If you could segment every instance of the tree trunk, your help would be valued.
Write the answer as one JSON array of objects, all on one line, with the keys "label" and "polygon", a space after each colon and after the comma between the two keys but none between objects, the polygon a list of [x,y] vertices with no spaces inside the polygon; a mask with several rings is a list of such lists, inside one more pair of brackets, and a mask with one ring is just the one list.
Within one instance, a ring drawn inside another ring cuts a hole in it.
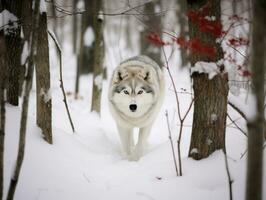
[{"label": "tree trunk", "polygon": [[[207,74],[194,72],[192,75],[193,83],[194,97],[195,99],[191,141],[190,145],[189,156],[195,159],[201,159],[207,157],[216,150],[221,149],[225,150],[225,141],[226,119],[227,107],[228,85],[227,74],[223,72],[223,66],[220,66],[220,72],[213,79],[209,80]],[[194,53],[190,55],[191,66],[194,66],[196,62],[200,61],[215,62],[223,58],[223,52],[221,46],[215,41],[218,38],[209,33],[205,33],[200,31],[198,26],[189,19],[189,33],[190,39],[196,38],[213,47],[217,50],[217,54],[215,57],[211,58],[205,55]],[[208,16],[215,16],[218,23],[220,20],[220,0],[214,0],[210,1],[206,0],[197,1],[187,0],[188,4],[188,9],[191,11],[197,11],[204,6],[208,5]]]},{"label": "tree trunk", "polygon": [[[15,171],[11,178],[11,181],[9,187],[7,196],[7,200],[13,200],[21,169],[24,157],[25,145],[26,136],[27,118],[28,113],[29,97],[32,85],[32,80],[34,65],[33,61],[34,57],[34,53],[36,50],[37,36],[36,32],[38,23],[39,14],[40,0],[35,0],[34,7],[39,9],[34,9],[32,21],[26,21],[25,26],[30,24],[32,25],[31,30],[31,39],[32,37],[31,43],[30,54],[29,58],[27,74],[23,99],[21,118],[20,125],[20,134],[18,151]],[[33,7],[29,7],[30,1],[25,0],[24,2],[23,0],[23,7],[30,9],[28,10],[24,10],[25,12],[30,13],[32,12],[31,8]]]},{"label": "tree trunk", "polygon": [[[188,33],[187,29],[188,29],[187,25],[186,10],[187,10],[186,5],[186,1],[184,0],[177,0],[178,7],[177,12],[176,12],[179,25],[180,29],[179,28],[179,33],[180,37],[185,38],[187,38]],[[180,48],[181,60],[181,66],[183,67],[187,65],[188,63],[188,54],[187,49],[183,48]]]},{"label": "tree trunk", "polygon": [[125,16],[126,23],[125,26],[125,33],[127,48],[132,51],[133,50],[134,50],[132,39],[132,24],[135,29],[134,24],[134,22],[132,16],[128,15],[129,16]]},{"label": "tree trunk", "polygon": [[86,12],[82,14],[81,18],[80,31],[78,43],[79,43],[78,47],[77,56],[77,68],[76,72],[75,89],[75,94],[76,98],[77,98],[79,90],[79,79],[81,74],[84,74],[93,72],[94,58],[94,50],[93,46],[94,44],[92,42],[91,46],[86,45],[86,43],[84,40],[84,36],[89,27],[92,28],[93,32],[96,32],[94,31],[93,18],[93,13],[95,12],[93,9],[93,1],[95,0],[85,0],[85,8]]},{"label": "tree trunk", "polygon": [[[21,27],[19,23],[18,22],[17,28],[13,27],[9,32],[8,30],[5,34],[6,45],[7,55],[8,75],[7,86],[7,101],[12,105],[13,105],[17,106],[19,102],[19,71],[21,68],[21,62],[22,44],[22,40],[20,36],[21,32]],[[21,18],[21,5],[22,5],[20,0],[15,0],[13,1],[3,1],[2,4],[4,9],[6,9],[13,14],[19,19]]]},{"label": "tree trunk", "polygon": [[99,13],[102,9],[103,5],[102,6],[103,2],[102,0],[94,0],[94,9],[95,7],[94,20],[95,36],[94,51],[94,55],[93,76],[93,85],[92,100],[91,111],[95,111],[100,114],[101,106],[101,98],[102,90],[103,70],[103,61],[104,57],[103,55],[104,51],[103,28],[103,21],[102,17],[104,16],[99,15]]},{"label": "tree trunk", "polygon": [[[1,70],[0,77],[0,199],[3,199],[4,171],[4,147],[5,129],[5,102],[4,95],[6,76],[6,54],[5,43],[4,32],[2,31],[0,31],[0,72]],[[0,12],[2,11],[2,7],[0,2]]]},{"label": "tree trunk", "polygon": [[266,15],[265,11],[266,7],[266,2],[263,0],[254,0],[253,3],[252,38],[251,57],[251,61],[253,93],[256,99],[256,105],[254,109],[256,114],[252,119],[248,119],[248,155],[247,168],[246,191],[246,200],[262,200],[263,160],[263,143],[264,115],[264,89],[265,79],[264,81],[265,73],[265,53],[263,50],[266,46],[266,32],[265,23]]},{"label": "tree trunk", "polygon": [[[73,48],[73,53],[76,54],[77,54],[77,44],[78,28],[78,16],[75,14],[74,13],[72,20],[72,30],[73,28],[72,32]],[[73,0],[73,12],[76,12],[77,10],[77,6],[78,0]]]},{"label": "tree trunk", "polygon": [[39,20],[38,33],[38,40],[36,60],[36,84],[37,114],[37,124],[42,130],[44,138],[48,143],[52,144],[52,103],[50,87],[50,75],[49,52],[48,40],[47,27],[47,17],[46,12],[40,14]]},{"label": "tree trunk", "polygon": [[147,36],[152,33],[156,33],[157,35],[161,37],[162,33],[162,25],[161,20],[162,16],[160,15],[151,15],[154,13],[158,12],[159,9],[161,9],[161,1],[159,0],[157,1],[152,1],[149,3],[145,4],[144,8],[143,23],[145,26],[140,36],[141,36],[141,54],[151,57],[154,60],[160,65],[162,64],[161,59],[161,46],[157,46],[153,44],[152,44],[147,40]]},{"label": "tree trunk", "polygon": [[[94,29],[94,21],[93,23],[94,18],[93,13],[95,13],[95,11],[93,9],[93,1],[95,0],[85,0],[85,8],[87,12],[85,12],[82,16],[81,32],[80,45],[80,56],[79,58],[81,59],[79,63],[80,65],[80,73],[83,74],[89,73],[93,72],[94,56],[94,50],[93,45],[92,43],[89,47],[86,43],[85,38],[86,30],[87,32],[89,27],[90,28]],[[101,2],[97,3],[100,4],[100,3]]]},{"label": "tree trunk", "polygon": [[[4,178],[4,148],[5,130],[5,107],[4,90],[4,81],[3,77],[0,77],[1,81],[0,79],[0,199],[3,199]],[[2,65],[3,59],[1,55],[0,62],[1,62],[0,65]],[[0,66],[0,68],[1,70],[3,66]]]}]

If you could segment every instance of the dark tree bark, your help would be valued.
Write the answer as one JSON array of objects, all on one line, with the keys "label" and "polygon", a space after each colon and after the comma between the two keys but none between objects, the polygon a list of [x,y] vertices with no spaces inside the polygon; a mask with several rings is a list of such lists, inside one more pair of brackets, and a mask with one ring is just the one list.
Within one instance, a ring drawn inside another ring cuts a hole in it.
[{"label": "dark tree bark", "polygon": [[162,25],[161,20],[162,16],[158,15],[153,15],[153,13],[157,12],[155,7],[161,8],[161,1],[159,0],[157,1],[152,1],[149,3],[145,4],[143,12],[144,13],[143,18],[143,24],[145,25],[143,31],[142,30],[140,34],[141,50],[141,54],[151,57],[154,60],[160,65],[162,64],[161,57],[161,47],[153,44],[148,40],[147,41],[147,36],[152,33],[156,33],[157,34],[161,37],[162,33]]},{"label": "dark tree bark", "polygon": [[[36,50],[37,36],[36,32],[39,18],[39,14],[40,0],[35,0],[34,5],[35,9],[32,16],[32,21],[23,21],[25,22],[25,26],[30,24],[31,26],[31,41],[30,54],[28,63],[28,67],[26,79],[25,88],[23,99],[21,118],[20,125],[20,134],[18,151],[16,165],[14,173],[11,178],[10,186],[9,187],[7,196],[7,200],[13,200],[20,173],[21,167],[23,162],[25,149],[26,133],[27,121],[28,109],[29,101],[29,97],[32,86],[32,81],[34,62],[34,53]],[[29,7],[29,4],[31,4],[31,1],[24,0],[23,3],[23,8],[28,8],[29,10],[25,9],[24,11],[28,13],[32,13],[32,7]]]},{"label": "dark tree bark", "polygon": [[251,57],[251,61],[253,93],[256,99],[256,106],[255,108],[256,114],[253,119],[248,119],[248,157],[247,168],[246,191],[246,200],[262,200],[263,166],[263,145],[264,137],[263,139],[264,120],[264,99],[265,69],[265,51],[262,50],[266,48],[266,30],[265,26],[266,20],[266,15],[265,11],[266,7],[266,2],[263,0],[254,0],[253,3],[252,38]]},{"label": "dark tree bark", "polygon": [[[0,199],[4,198],[3,197],[3,193],[4,173],[4,148],[5,128],[5,101],[4,96],[5,84],[7,73],[6,75],[7,70],[6,65],[6,52],[5,43],[4,32],[2,31],[0,31],[0,72],[1,70],[0,77]],[[0,12],[2,11],[1,2],[0,4]]]},{"label": "dark tree bark", "polygon": [[94,50],[93,45],[89,46],[87,46],[85,41],[84,40],[84,36],[89,27],[92,27],[90,28],[94,29],[94,21],[93,23],[94,18],[93,13],[95,13],[95,10],[93,10],[93,1],[95,0],[85,0],[85,7],[86,11],[82,16],[81,30],[80,47],[80,60],[78,64],[79,64],[81,74],[89,73],[93,72],[94,56]]},{"label": "dark tree bark", "polygon": [[[186,13],[187,8],[186,7],[186,0],[177,0],[178,9],[177,10],[176,15],[177,13],[177,18],[179,25],[180,29],[179,33],[180,37],[187,38],[188,32],[187,28],[188,29]],[[186,66],[188,63],[188,54],[187,49],[183,48],[180,48],[181,58],[181,63],[182,67]]]},{"label": "dark tree bark", "polygon": [[[32,1],[22,0],[21,18],[22,30],[21,30],[23,34],[23,49],[24,47],[24,46],[27,42],[27,47],[30,48],[30,36],[32,28],[32,6]],[[19,72],[19,81],[18,79],[19,87],[19,96],[22,96],[23,86],[23,82],[24,84],[26,74],[26,70],[28,63],[28,57],[26,57],[24,63],[21,63],[21,66]]]},{"label": "dark tree bark", "polygon": [[103,2],[102,0],[94,0],[94,17],[93,21],[95,33],[94,53],[93,76],[93,87],[92,100],[91,111],[95,111],[100,114],[101,108],[101,98],[102,90],[103,70],[103,63],[104,55],[103,57],[104,50],[103,29],[103,20],[102,17],[104,16],[98,13],[102,10],[103,4],[102,6]]},{"label": "dark tree bark", "polygon": [[[209,80],[207,74],[194,72],[192,75],[193,83],[193,87],[195,99],[192,132],[190,147],[189,156],[195,159],[201,159],[207,157],[216,150],[221,149],[225,150],[225,141],[226,119],[227,107],[228,85],[227,74],[223,72],[223,65],[220,68],[220,73],[216,75],[213,79]],[[200,54],[191,54],[190,57],[191,64],[193,67],[197,61],[216,62],[223,57],[223,52],[221,46],[216,41],[217,38],[211,34],[202,32],[200,31],[198,26],[189,20],[189,38],[198,38],[205,43],[215,48],[218,52],[216,56],[212,58],[208,56]],[[203,0],[197,1],[187,0],[189,10],[199,11],[203,6],[208,5],[208,16],[214,16],[219,23],[221,14],[220,5],[220,0],[211,0],[213,1]]]},{"label": "dark tree bark", "polygon": [[93,72],[94,58],[94,52],[93,43],[91,46],[87,46],[84,40],[84,36],[89,27],[95,32],[94,30],[93,19],[93,13],[95,12],[93,9],[93,1],[95,0],[85,0],[85,8],[86,12],[82,14],[81,21],[81,27],[79,39],[79,47],[77,58],[77,68],[75,86],[75,91],[76,97],[77,97],[79,90],[79,79],[81,74],[91,73]]},{"label": "dark tree bark", "polygon": [[[1,81],[0,79],[0,199],[4,198],[3,197],[4,179],[4,149],[5,131],[5,107],[4,90],[4,78],[2,77],[0,77]],[[3,59],[1,55],[0,56],[0,65],[2,65]],[[2,66],[0,66],[0,69],[2,69]],[[1,45],[1,41],[0,43]]]},{"label": "dark tree bark", "polygon": [[[19,23],[18,26],[13,28],[5,34],[6,45],[7,55],[8,75],[7,84],[7,101],[12,105],[13,105],[17,106],[19,102],[19,72],[21,68],[21,56],[23,44],[20,36],[21,34],[21,27]],[[2,0],[2,5],[4,9],[6,9],[13,14],[19,19],[21,18],[21,13],[22,5],[20,0],[9,1],[7,0]]]},{"label": "dark tree bark", "polygon": [[47,17],[46,12],[40,14],[39,18],[38,35],[38,40],[36,60],[36,84],[37,114],[37,125],[41,128],[44,138],[48,143],[52,144],[52,103],[50,87],[50,75],[49,52],[48,38],[47,27]]},{"label": "dark tree bark", "polygon": [[[72,30],[73,28],[72,32],[73,48],[73,53],[76,54],[77,52],[77,45],[78,29],[78,16],[75,14],[74,13],[72,20]],[[78,0],[73,0],[73,12],[76,12],[77,10],[77,6]]]}]

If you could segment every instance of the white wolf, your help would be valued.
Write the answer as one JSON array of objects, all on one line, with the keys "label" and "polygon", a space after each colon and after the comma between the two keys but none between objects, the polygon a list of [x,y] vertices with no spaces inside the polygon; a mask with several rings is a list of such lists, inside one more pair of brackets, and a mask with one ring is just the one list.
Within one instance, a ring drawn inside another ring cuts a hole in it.
[{"label": "white wolf", "polygon": [[[116,122],[121,141],[122,147],[129,160],[137,160],[142,156],[144,148],[155,118],[159,111],[164,98],[165,86],[164,73],[157,63],[148,57],[143,55],[139,56],[133,57],[123,62],[114,70],[109,89],[109,105],[111,113]],[[134,147],[133,130],[135,127],[139,128],[139,136],[136,144]]]}]

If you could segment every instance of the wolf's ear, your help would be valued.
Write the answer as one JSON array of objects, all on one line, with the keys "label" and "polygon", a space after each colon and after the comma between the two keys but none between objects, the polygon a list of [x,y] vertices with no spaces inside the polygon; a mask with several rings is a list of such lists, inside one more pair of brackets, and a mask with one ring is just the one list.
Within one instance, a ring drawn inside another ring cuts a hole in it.
[{"label": "wolf's ear", "polygon": [[150,73],[148,72],[146,72],[144,79],[146,81],[148,81],[150,77]]},{"label": "wolf's ear", "polygon": [[118,71],[117,74],[117,78],[120,82],[121,81],[123,80],[122,75],[120,71]]},{"label": "wolf's ear", "polygon": [[117,83],[121,82],[123,80],[122,75],[123,74],[119,71],[115,72],[114,78],[114,82]]}]

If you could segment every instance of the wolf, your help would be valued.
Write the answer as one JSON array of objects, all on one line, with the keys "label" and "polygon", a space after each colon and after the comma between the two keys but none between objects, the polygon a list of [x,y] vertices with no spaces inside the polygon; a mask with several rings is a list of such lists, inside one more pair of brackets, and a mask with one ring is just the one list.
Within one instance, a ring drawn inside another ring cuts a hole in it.
[{"label": "wolf", "polygon": [[[157,63],[147,56],[139,55],[128,59],[119,64],[115,69],[112,75],[110,82],[108,94],[109,109],[116,123],[122,146],[123,151],[129,160],[133,160],[137,161],[142,156],[146,146],[147,139],[150,133],[153,124],[163,102],[165,90],[164,70]],[[138,141],[134,145],[133,130],[134,128],[138,128],[139,132]]]}]

